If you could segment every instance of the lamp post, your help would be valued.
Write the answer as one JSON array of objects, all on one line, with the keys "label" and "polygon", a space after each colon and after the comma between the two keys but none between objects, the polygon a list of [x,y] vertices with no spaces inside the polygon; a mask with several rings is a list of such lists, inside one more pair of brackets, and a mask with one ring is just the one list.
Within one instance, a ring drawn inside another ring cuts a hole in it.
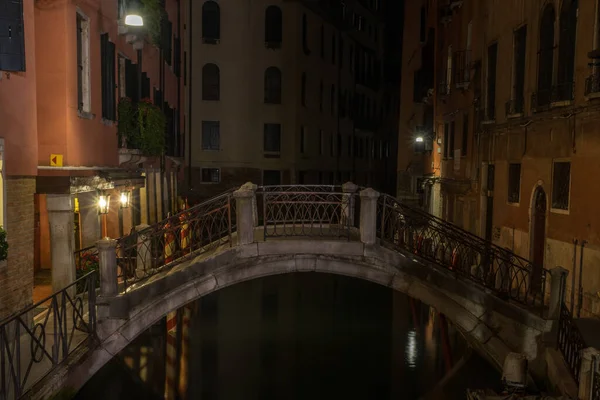
[{"label": "lamp post", "polygon": [[110,209],[110,195],[100,194],[98,197],[98,212],[102,218],[102,237],[107,237],[107,215]]},{"label": "lamp post", "polygon": [[130,207],[131,197],[131,191],[123,191],[120,193],[119,200],[120,205],[119,210],[119,231],[120,237],[124,237],[123,209],[129,208]]}]

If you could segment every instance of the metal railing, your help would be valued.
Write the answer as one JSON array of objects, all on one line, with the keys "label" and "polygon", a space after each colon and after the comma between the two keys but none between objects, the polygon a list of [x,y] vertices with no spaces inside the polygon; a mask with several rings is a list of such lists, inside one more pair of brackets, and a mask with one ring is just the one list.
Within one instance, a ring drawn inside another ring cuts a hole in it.
[{"label": "metal railing", "polygon": [[[95,338],[96,312],[95,304],[97,273],[92,272],[80,278],[63,289],[49,297],[25,309],[18,314],[0,322],[0,400],[18,399],[79,347],[86,344],[91,346]],[[48,308],[32,319],[34,310],[40,307]]]},{"label": "metal railing", "polygon": [[565,101],[570,101],[574,99],[574,89],[575,87],[574,82],[565,82],[554,85],[549,88],[544,88],[532,93],[531,102],[531,109],[537,112],[549,109],[553,103]]},{"label": "metal railing", "polygon": [[592,359],[591,372],[590,395],[590,400],[600,400],[600,356],[594,356]]},{"label": "metal railing", "polygon": [[547,272],[544,268],[536,269],[526,260],[519,257],[507,250],[499,247],[465,231],[454,225],[400,202],[391,196],[384,195],[379,198],[378,209],[378,225],[377,234],[381,244],[408,251],[420,257],[433,262],[458,275],[479,284],[492,291],[501,298],[514,301],[529,308],[541,315],[545,308],[545,289]]},{"label": "metal railing", "polygon": [[557,347],[561,352],[570,371],[578,386],[580,381],[581,357],[581,351],[587,347],[581,333],[577,327],[573,318],[564,301],[561,305],[559,317]]},{"label": "metal railing", "polygon": [[513,115],[522,114],[524,111],[524,100],[522,96],[520,96],[510,100],[505,103],[505,116],[509,116]]},{"label": "metal railing", "polygon": [[600,91],[600,71],[596,71],[596,72],[586,78],[585,85],[585,95],[587,96],[594,93],[599,93]]}]

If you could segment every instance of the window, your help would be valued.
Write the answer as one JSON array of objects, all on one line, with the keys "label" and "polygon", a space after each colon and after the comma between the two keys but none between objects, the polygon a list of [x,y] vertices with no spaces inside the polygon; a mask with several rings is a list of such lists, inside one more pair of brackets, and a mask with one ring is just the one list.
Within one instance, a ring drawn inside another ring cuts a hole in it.
[{"label": "window", "polygon": [[307,34],[308,26],[307,18],[306,14],[303,14],[302,19],[302,38],[303,50],[306,55],[310,55],[310,52],[308,44],[308,32]]},{"label": "window", "polygon": [[169,18],[163,18],[161,23],[162,45],[164,59],[167,65],[171,66],[172,64],[173,37],[172,28],[172,22],[167,19]]},{"label": "window", "polygon": [[307,129],[303,126],[301,126],[300,129],[300,153],[303,154],[306,152],[306,134],[305,129]]},{"label": "window", "polygon": [[570,185],[570,174],[571,162],[554,162],[553,167],[553,176],[552,199],[552,209],[569,210]]},{"label": "window", "polygon": [[324,140],[323,136],[323,132],[320,128],[319,133],[319,155],[323,155],[324,151],[324,144],[323,140]]},{"label": "window", "polygon": [[449,141],[449,149],[448,147],[449,158],[453,158],[454,154],[455,146],[455,123],[453,120],[450,124]]},{"label": "window", "polygon": [[331,60],[332,64],[335,64],[336,60],[336,54],[337,50],[336,49],[336,38],[335,34],[332,35],[331,46]]},{"label": "window", "polygon": [[446,123],[444,125],[444,137],[443,154],[443,158],[448,158],[448,152],[449,146],[448,148],[449,140],[449,125],[450,124]]},{"label": "window", "polygon": [[116,120],[115,83],[115,44],[109,41],[109,38],[107,33],[100,35],[101,47],[101,78],[102,88],[101,92],[102,96],[102,118],[112,121]]},{"label": "window", "polygon": [[558,64],[557,101],[573,100],[573,91],[575,62],[576,34],[577,24],[578,4],[578,0],[563,0],[560,15],[560,32],[559,47]]},{"label": "window", "polygon": [[281,150],[281,125],[273,123],[264,123],[264,151],[266,152],[279,153]]},{"label": "window", "polygon": [[202,96],[203,100],[216,101],[220,100],[220,72],[219,67],[215,64],[207,64],[203,67],[202,74]]},{"label": "window", "polygon": [[463,118],[463,122],[462,139],[461,154],[463,157],[467,155],[468,146],[469,124],[469,116],[468,114],[464,114]]},{"label": "window", "polygon": [[336,90],[335,85],[332,84],[331,87],[330,101],[331,113],[334,117],[335,113],[335,102]]},{"label": "window", "polygon": [[265,71],[264,78],[264,102],[270,104],[281,104],[281,71],[276,67],[270,67]]},{"label": "window", "polygon": [[133,63],[128,59],[124,59],[125,67],[125,89],[126,97],[131,98],[134,103],[140,100],[139,97],[140,93],[138,91],[138,65]]},{"label": "window", "polygon": [[265,12],[265,43],[266,47],[271,48],[280,48],[282,41],[282,13],[280,8],[276,6],[269,6]]},{"label": "window", "polygon": [[23,9],[23,0],[14,0],[9,2],[5,1],[6,5],[4,7],[0,6],[2,21],[0,25],[2,31],[0,35],[0,71],[25,71],[25,49],[24,32]]},{"label": "window", "polygon": [[202,9],[202,31],[203,43],[212,44],[218,44],[220,37],[220,7],[215,1],[209,0],[204,3]]},{"label": "window", "polygon": [[527,26],[523,26],[514,32],[514,55],[513,74],[512,103],[511,107],[508,111],[508,114],[519,114],[523,113],[524,105],[525,73],[526,51]]},{"label": "window", "polygon": [[202,150],[220,150],[220,121],[202,121]]},{"label": "window", "polygon": [[540,26],[540,37],[538,57],[538,73],[537,92],[533,106],[534,108],[549,105],[551,101],[551,90],[553,81],[554,61],[554,37],[555,9],[550,1],[544,9]]},{"label": "window", "polygon": [[323,81],[321,80],[319,88],[319,108],[322,113],[323,110],[323,106],[324,88]]},{"label": "window", "polygon": [[174,53],[173,58],[173,71],[176,77],[180,77],[181,75],[181,39],[178,37],[174,37],[173,46]]},{"label": "window", "polygon": [[426,40],[427,23],[426,18],[426,7],[422,5],[420,12],[420,42],[425,44]]},{"label": "window", "polygon": [[519,203],[520,199],[520,190],[521,168],[521,163],[509,163],[508,180],[508,203]]},{"label": "window", "polygon": [[325,57],[325,38],[324,27],[325,26],[321,25],[320,32],[320,55],[323,60]]},{"label": "window", "polygon": [[307,77],[305,72],[302,73],[301,82],[301,102],[302,106],[306,106],[306,91]]},{"label": "window", "polygon": [[90,57],[89,30],[89,21],[82,15],[77,13],[76,17],[77,35],[77,60],[78,72],[77,79],[78,101],[78,110],[81,112],[87,113],[91,112],[90,87],[90,65],[89,61]]},{"label": "window", "polygon": [[204,183],[219,183],[220,181],[220,170],[217,168],[202,168],[201,171],[201,182]]},{"label": "window", "polygon": [[487,62],[487,91],[486,114],[486,118],[489,120],[495,120],[496,96],[496,80],[497,58],[497,42],[488,47]]}]

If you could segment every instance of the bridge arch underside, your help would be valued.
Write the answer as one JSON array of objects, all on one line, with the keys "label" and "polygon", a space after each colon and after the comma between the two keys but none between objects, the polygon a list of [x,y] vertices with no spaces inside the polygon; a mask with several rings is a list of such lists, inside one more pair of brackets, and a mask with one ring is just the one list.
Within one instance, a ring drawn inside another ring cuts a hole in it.
[{"label": "bridge arch underside", "polygon": [[378,245],[371,246],[356,242],[300,241],[286,240],[260,243],[228,248],[213,256],[202,256],[180,265],[125,294],[108,300],[104,306],[111,318],[99,322],[100,345],[69,369],[67,386],[79,388],[108,361],[148,328],[170,312],[219,289],[242,282],[272,275],[297,272],[317,272],[343,275],[384,285],[419,300],[441,312],[459,328],[474,348],[499,369],[510,351],[524,352],[531,361],[539,357],[538,338],[547,328],[546,321],[496,297],[474,283],[458,279],[448,271]]}]

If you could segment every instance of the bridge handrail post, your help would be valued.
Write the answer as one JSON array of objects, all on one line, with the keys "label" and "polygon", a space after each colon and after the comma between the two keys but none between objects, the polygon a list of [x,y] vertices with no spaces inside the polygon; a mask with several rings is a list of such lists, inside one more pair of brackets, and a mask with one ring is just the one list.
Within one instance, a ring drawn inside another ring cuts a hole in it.
[{"label": "bridge handrail post", "polygon": [[253,190],[254,194],[252,198],[252,214],[255,228],[256,227],[258,226],[258,210],[257,205],[256,192],[258,188],[258,185],[251,183],[253,182],[248,182],[243,185],[242,185],[240,189],[249,190]]},{"label": "bridge handrail post", "polygon": [[96,301],[97,307],[96,317],[99,322],[107,318],[109,314],[108,304],[103,300],[106,298],[115,297],[118,293],[118,282],[117,259],[116,253],[117,241],[118,240],[106,238],[97,242],[96,245],[98,250],[99,260],[100,288],[100,298]]},{"label": "bridge handrail post", "polygon": [[343,200],[342,201],[342,213],[344,225],[349,228],[354,227],[355,205],[355,194],[358,189],[358,186],[352,182],[347,182],[342,185]]},{"label": "bridge handrail post", "polygon": [[581,363],[579,375],[578,400],[597,400],[592,397],[594,380],[593,379],[598,367],[597,363],[600,356],[600,351],[592,347],[587,347],[581,351]]},{"label": "bridge handrail post", "polygon": [[377,211],[377,204],[380,193],[371,188],[367,188],[360,192],[360,197],[361,201],[360,208],[360,234],[362,243],[372,245],[376,243]]},{"label": "bridge handrail post", "polygon": [[255,221],[253,213],[254,206],[253,205],[253,199],[255,199],[255,191],[253,187],[248,187],[245,185],[233,193],[233,196],[236,202],[236,207],[237,241],[239,245],[244,245],[254,243],[254,233]]},{"label": "bridge handrail post", "polygon": [[[549,303],[548,318],[552,320],[557,320],[559,317],[561,304],[564,302],[566,278],[569,271],[562,267],[558,266],[557,267],[550,269],[551,280],[550,297]],[[545,296],[544,292],[541,296]]]}]

